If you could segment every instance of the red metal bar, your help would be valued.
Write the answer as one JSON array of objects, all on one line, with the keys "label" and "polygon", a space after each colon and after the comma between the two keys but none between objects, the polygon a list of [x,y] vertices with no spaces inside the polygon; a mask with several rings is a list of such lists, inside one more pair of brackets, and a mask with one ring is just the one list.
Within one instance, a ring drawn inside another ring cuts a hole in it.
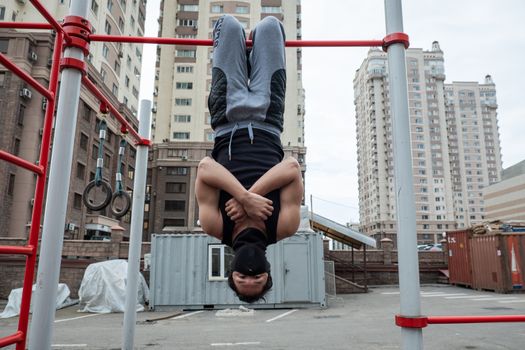
[{"label": "red metal bar", "polygon": [[134,138],[138,143],[144,142],[144,139],[134,130],[132,126],[109,101],[100,91],[97,87],[87,76],[83,76],[82,81],[87,88],[103,103],[108,107],[110,112],[118,119],[121,124],[125,125],[129,132]]},{"label": "red metal bar", "polygon": [[21,342],[25,338],[25,334],[23,332],[17,331],[17,332],[11,335],[1,338],[0,339],[0,348],[12,344]]},{"label": "red metal bar", "polygon": [[59,32],[63,34],[65,39],[68,41],[70,41],[69,35],[64,31],[61,24],[56,21],[56,20],[47,10],[40,2],[39,0],[30,0],[30,1],[37,10],[49,23],[57,33]]},{"label": "red metal bar", "polygon": [[13,155],[7,152],[0,150],[0,159],[2,159],[19,166],[23,168],[31,171],[41,176],[43,173],[43,167],[39,165],[36,165],[23,159]]},{"label": "red metal bar", "polygon": [[1,53],[0,54],[0,64],[4,65],[8,69],[16,75],[25,81],[34,88],[45,97],[49,100],[54,99],[54,94],[52,93],[37,81],[30,75],[16,65],[10,61],[8,57]]},{"label": "red metal bar", "polygon": [[32,29],[51,30],[54,28],[49,23],[45,23],[13,22],[0,22],[0,28],[21,29]]},{"label": "red metal bar", "polygon": [[510,322],[525,322],[525,315],[497,315],[493,316],[427,316],[428,324],[446,324],[469,323],[487,323]]},{"label": "red metal bar", "polygon": [[[210,39],[190,39],[178,38],[156,37],[121,36],[115,35],[109,35],[93,34],[89,36],[90,41],[120,42],[135,43],[158,44],[184,45],[201,46],[212,46],[214,42]],[[309,41],[305,40],[287,40],[285,46],[289,47],[373,47],[371,46],[379,47],[383,46],[384,42],[383,40],[334,40],[330,41],[326,40],[313,40]],[[252,46],[252,41],[247,39],[247,46]]]},{"label": "red metal bar", "polygon": [[34,253],[34,247],[32,246],[0,246],[0,254],[9,254],[26,255],[30,255]]},{"label": "red metal bar", "polygon": [[[56,100],[48,100],[45,113],[39,162],[43,167],[42,176],[37,178],[31,224],[28,242],[28,246],[33,246],[36,252],[38,245],[38,241],[40,233],[40,226],[44,202],[44,198],[46,182],[46,177],[49,160],[50,148],[54,114]],[[37,254],[31,254],[26,261],[26,269],[24,277],[20,314],[18,328],[19,331],[27,334],[30,307]],[[55,39],[52,63],[49,82],[49,89],[55,96],[57,91],[60,65],[59,64],[64,42],[64,34],[58,31]],[[27,338],[25,337],[17,345],[16,350],[25,350]]]}]

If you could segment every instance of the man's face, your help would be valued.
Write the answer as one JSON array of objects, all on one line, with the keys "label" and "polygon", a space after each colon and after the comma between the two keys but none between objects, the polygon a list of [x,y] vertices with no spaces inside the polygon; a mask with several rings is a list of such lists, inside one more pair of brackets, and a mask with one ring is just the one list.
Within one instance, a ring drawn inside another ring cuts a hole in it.
[{"label": "man's face", "polygon": [[247,296],[251,296],[256,295],[261,293],[265,286],[267,282],[269,276],[267,272],[253,276],[247,275],[234,271],[232,274],[233,281],[239,294]]}]

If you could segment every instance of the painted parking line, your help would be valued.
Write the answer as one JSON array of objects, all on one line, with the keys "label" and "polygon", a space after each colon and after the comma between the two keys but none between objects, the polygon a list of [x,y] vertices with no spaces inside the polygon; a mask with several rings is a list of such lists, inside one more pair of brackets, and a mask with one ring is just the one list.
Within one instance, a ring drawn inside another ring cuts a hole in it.
[{"label": "painted parking line", "polygon": [[88,315],[80,316],[72,318],[62,319],[53,321],[55,322],[53,323],[59,323],[69,321],[85,318],[89,317],[98,316],[102,314],[90,314]]},{"label": "painted parking line", "polygon": [[478,301],[486,301],[484,300],[493,301],[501,301],[510,300],[514,300],[519,299],[516,297],[491,297],[487,298],[474,298],[469,300]]},{"label": "painted parking line", "polygon": [[54,347],[60,348],[69,347],[73,348],[80,347],[87,347],[87,344],[53,344],[51,345],[52,349]]},{"label": "painted parking line", "polygon": [[270,323],[268,322],[272,322],[278,319],[282,318],[291,314],[297,311],[297,309],[292,309],[294,310],[291,310],[282,314],[267,320],[264,322]]},{"label": "painted parking line", "polygon": [[197,311],[182,315],[176,316],[170,319],[176,320],[174,319],[181,319],[187,317],[204,312],[204,310],[199,310],[201,311]]},{"label": "painted parking line", "polygon": [[525,299],[522,299],[518,300],[514,300],[500,301],[500,303],[525,303]]},{"label": "painted parking line", "polygon": [[422,297],[428,297],[426,298],[433,297],[443,297],[460,296],[464,296],[467,294],[463,293],[452,293],[450,294],[440,294],[426,295],[422,295]]},{"label": "painted parking line", "polygon": [[463,296],[455,296],[445,297],[445,299],[462,299],[479,298],[489,298],[493,297],[489,295],[483,296],[485,295],[465,295]]},{"label": "painted parking line", "polygon": [[262,343],[260,342],[238,342],[236,343],[212,343],[209,345],[214,346],[240,346],[255,345],[259,345]]},{"label": "painted parking line", "polygon": [[398,295],[401,293],[398,291],[396,292],[383,292],[380,294],[385,295]]}]

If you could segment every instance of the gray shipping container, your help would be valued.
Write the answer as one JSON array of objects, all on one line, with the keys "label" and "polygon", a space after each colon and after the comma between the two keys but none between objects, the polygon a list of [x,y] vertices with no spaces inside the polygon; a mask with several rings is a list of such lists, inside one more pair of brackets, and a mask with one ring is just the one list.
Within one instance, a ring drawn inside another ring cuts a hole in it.
[{"label": "gray shipping container", "polygon": [[[224,275],[228,268],[228,255],[226,247],[218,240],[205,234],[153,234],[151,245],[150,296],[150,308],[159,311],[175,309],[221,309],[243,304],[229,287]],[[326,307],[322,235],[314,232],[302,232],[268,247],[267,258],[271,265],[271,272],[273,280],[273,287],[265,296],[266,301],[260,301],[249,306],[253,308]]]}]

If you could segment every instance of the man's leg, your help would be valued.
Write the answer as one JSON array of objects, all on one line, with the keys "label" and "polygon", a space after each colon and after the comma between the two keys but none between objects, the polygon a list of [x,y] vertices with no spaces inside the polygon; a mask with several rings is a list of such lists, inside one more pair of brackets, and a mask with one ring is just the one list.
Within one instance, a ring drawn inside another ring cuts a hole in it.
[{"label": "man's leg", "polygon": [[208,104],[210,112],[212,116],[212,124],[224,120],[233,121],[247,118],[245,105],[247,96],[248,86],[248,74],[246,48],[246,38],[244,30],[242,26],[236,18],[230,15],[225,15],[218,19],[213,31],[212,81]]},{"label": "man's leg", "polygon": [[249,88],[250,90],[250,104],[254,109],[254,113],[256,119],[265,120],[269,117],[281,121],[285,106],[286,77],[285,46],[285,38],[284,29],[281,22],[274,17],[269,16],[265,18],[256,26],[251,34],[253,37],[253,47],[249,58],[251,67]]}]

